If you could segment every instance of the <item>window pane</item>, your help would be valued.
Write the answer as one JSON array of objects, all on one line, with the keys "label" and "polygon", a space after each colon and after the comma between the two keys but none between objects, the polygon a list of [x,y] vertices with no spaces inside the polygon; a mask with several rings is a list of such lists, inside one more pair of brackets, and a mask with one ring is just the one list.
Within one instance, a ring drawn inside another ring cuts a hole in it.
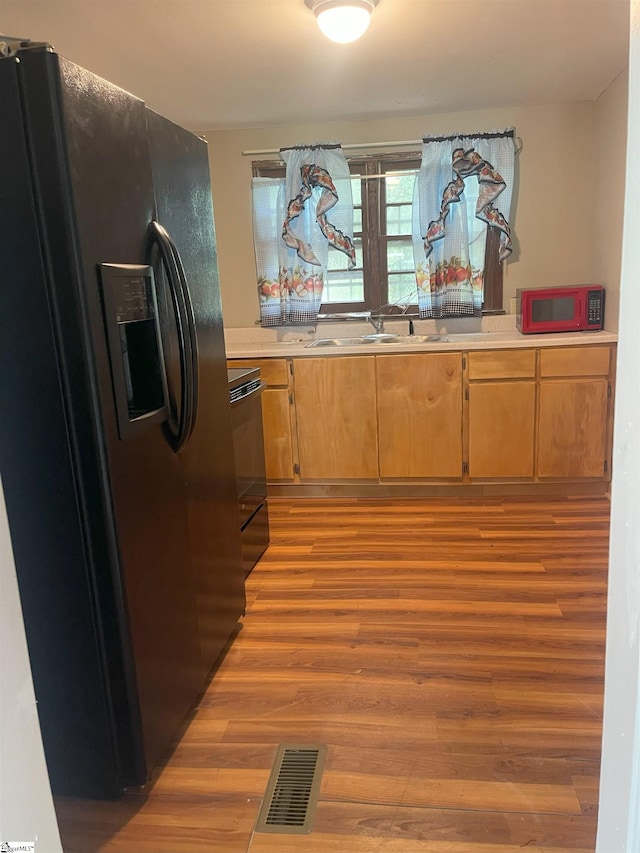
[{"label": "window pane", "polygon": [[394,175],[391,173],[385,178],[386,202],[391,203],[403,202],[410,203],[412,202],[415,179],[415,172],[409,175],[404,174],[398,175]]},{"label": "window pane", "polygon": [[413,246],[411,240],[390,240],[387,244],[387,263],[389,272],[398,271],[412,271],[414,267]]},{"label": "window pane", "polygon": [[336,272],[328,273],[327,279],[323,293],[323,304],[354,302],[364,302],[364,287],[363,274],[361,270],[354,270],[350,272],[346,271],[341,273]]},{"label": "window pane", "polygon": [[414,273],[401,273],[403,274],[390,275],[388,282],[388,302],[394,304],[417,304],[417,298],[416,279]]},{"label": "window pane", "polygon": [[360,177],[354,175],[351,181],[351,185],[353,201],[354,206],[362,204],[362,183]]},{"label": "window pane", "polygon": [[386,207],[386,234],[391,235],[411,235],[412,223],[412,209],[411,205],[395,205]]},{"label": "window pane", "polygon": [[362,208],[354,208],[353,215],[353,227],[354,233],[362,233]]}]

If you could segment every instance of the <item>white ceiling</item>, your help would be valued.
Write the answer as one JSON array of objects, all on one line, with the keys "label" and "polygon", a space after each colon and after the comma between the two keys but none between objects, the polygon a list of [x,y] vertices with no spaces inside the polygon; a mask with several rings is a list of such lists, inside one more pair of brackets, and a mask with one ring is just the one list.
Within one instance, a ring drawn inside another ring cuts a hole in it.
[{"label": "white ceiling", "polygon": [[365,37],[349,46],[331,43],[321,34],[304,0],[0,0],[0,33],[51,42],[58,52],[144,99],[153,109],[194,130],[287,124],[324,119],[357,119],[436,113],[482,108],[596,99],[628,63],[629,0],[380,0]]}]

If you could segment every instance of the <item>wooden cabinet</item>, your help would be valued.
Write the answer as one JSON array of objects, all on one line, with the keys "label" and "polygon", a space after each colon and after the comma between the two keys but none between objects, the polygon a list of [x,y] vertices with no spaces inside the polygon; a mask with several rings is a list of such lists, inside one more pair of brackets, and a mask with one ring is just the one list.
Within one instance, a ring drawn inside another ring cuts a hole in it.
[{"label": "wooden cabinet", "polygon": [[468,466],[470,479],[503,479],[534,478],[534,446],[536,387],[535,377],[536,365],[536,354],[534,350],[499,350],[487,352],[475,351],[468,353]]},{"label": "wooden cabinet", "polygon": [[265,439],[265,462],[267,481],[293,481],[294,477],[294,464],[293,443],[291,423],[291,410],[290,393],[288,388],[268,388],[263,392],[262,403],[263,427]]},{"label": "wooden cabinet", "polygon": [[376,357],[377,408],[380,478],[460,478],[462,474],[462,353],[422,353]]},{"label": "wooden cabinet", "polygon": [[294,379],[300,474],[301,480],[336,479],[378,479],[378,458],[376,416],[376,388],[373,356],[358,357],[299,358],[294,361]]},{"label": "wooden cabinet", "polygon": [[518,349],[510,350],[472,351],[468,353],[469,366],[468,371],[468,377],[470,381],[483,380],[510,379],[528,379],[535,378],[536,362],[536,352],[532,349]]},{"label": "wooden cabinet", "polygon": [[611,414],[609,377],[612,352],[610,347],[576,347],[544,350],[540,355],[540,392],[538,418],[538,439],[537,474],[539,478],[606,478],[609,467]]},{"label": "wooden cabinet", "polygon": [[228,367],[260,367],[261,378],[267,385],[262,396],[262,408],[266,474],[268,482],[294,482],[295,459],[292,420],[293,398],[289,383],[290,373],[289,362],[285,359],[264,359],[228,360]]},{"label": "wooden cabinet", "polygon": [[553,377],[580,376],[609,376],[612,350],[609,346],[592,347],[578,346],[576,347],[555,348],[541,349],[540,354],[540,375],[542,379]]},{"label": "wooden cabinet", "polygon": [[372,354],[234,360],[229,366],[257,365],[268,386],[263,395],[263,409],[267,478],[271,486],[305,486],[309,495],[315,486],[354,484],[354,489],[376,486],[398,489],[400,480],[425,488],[442,486],[498,489],[499,485],[529,483],[532,490],[548,482],[557,491],[557,483],[607,482],[610,477],[612,425],[612,388],[615,347],[610,345],[578,346]]},{"label": "wooden cabinet", "polygon": [[469,475],[471,479],[477,478],[488,479],[534,477],[534,467],[535,381],[516,382],[501,381],[491,383],[471,384],[469,390]]}]

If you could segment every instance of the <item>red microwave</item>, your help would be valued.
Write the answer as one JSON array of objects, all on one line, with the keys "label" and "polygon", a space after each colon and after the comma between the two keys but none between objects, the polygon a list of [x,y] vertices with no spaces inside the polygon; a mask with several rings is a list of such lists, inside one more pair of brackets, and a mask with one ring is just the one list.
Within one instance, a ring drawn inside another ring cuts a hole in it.
[{"label": "red microwave", "polygon": [[517,310],[516,327],[524,334],[592,330],[599,330],[603,328],[604,309],[604,288],[599,285],[583,285],[583,286],[530,289],[520,289],[516,290]]}]

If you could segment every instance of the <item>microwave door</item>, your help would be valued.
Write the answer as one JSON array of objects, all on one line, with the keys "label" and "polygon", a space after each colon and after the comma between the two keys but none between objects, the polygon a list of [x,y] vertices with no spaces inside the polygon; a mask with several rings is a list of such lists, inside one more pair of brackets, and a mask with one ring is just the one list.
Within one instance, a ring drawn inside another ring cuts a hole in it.
[{"label": "microwave door", "polygon": [[577,293],[572,295],[533,298],[531,302],[531,327],[547,330],[574,328],[580,328],[579,297]]}]

